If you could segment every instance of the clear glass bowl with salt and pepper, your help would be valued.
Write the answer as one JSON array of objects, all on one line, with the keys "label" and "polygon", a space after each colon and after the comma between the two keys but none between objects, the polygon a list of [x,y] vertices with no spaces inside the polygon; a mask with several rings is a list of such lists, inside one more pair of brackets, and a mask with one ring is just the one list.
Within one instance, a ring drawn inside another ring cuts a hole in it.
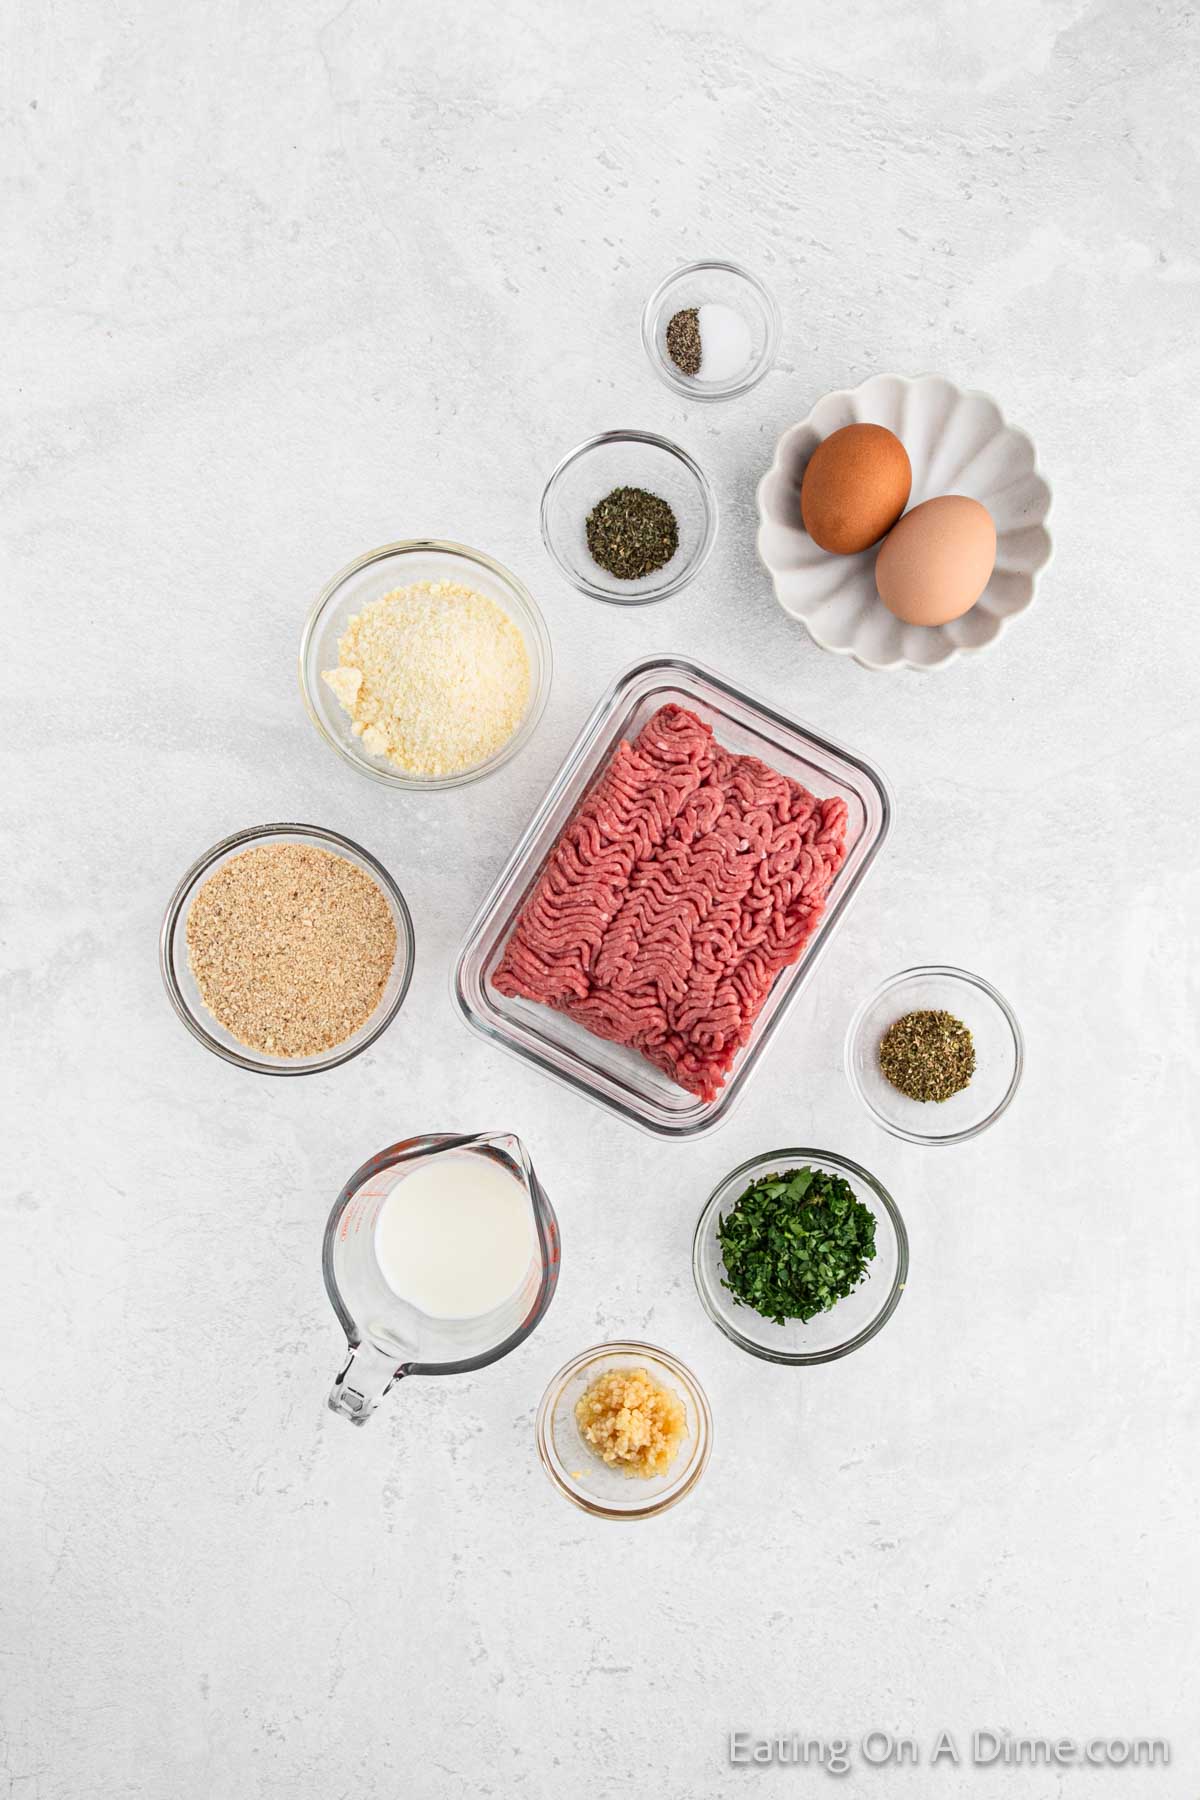
[{"label": "clear glass bowl with salt and pepper", "polygon": [[779,344],[781,314],[770,291],[750,272],[729,261],[698,261],[673,272],[654,291],[646,302],[642,319],[642,342],[653,370],[668,387],[692,400],[711,401],[735,398],[754,388],[773,367]]}]

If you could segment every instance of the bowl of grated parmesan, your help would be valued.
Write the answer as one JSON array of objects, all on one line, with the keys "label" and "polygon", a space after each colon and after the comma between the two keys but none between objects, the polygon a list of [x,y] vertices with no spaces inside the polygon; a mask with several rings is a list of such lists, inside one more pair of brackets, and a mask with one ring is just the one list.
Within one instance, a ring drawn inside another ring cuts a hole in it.
[{"label": "bowl of grated parmesan", "polygon": [[300,682],[307,710],[321,735],[344,760],[377,781],[408,789],[449,788],[485,776],[509,761],[527,742],[544,711],[553,667],[550,640],[542,614],[521,581],[485,553],[449,542],[410,539],[363,554],[327,583],[306,621],[300,647]]}]

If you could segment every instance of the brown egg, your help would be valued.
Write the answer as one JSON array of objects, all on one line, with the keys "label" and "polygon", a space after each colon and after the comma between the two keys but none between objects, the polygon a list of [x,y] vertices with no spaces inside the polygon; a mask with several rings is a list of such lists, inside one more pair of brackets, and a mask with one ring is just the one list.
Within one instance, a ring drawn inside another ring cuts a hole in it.
[{"label": "brown egg", "polygon": [[853,424],[835,431],[815,448],[805,470],[801,487],[800,505],[804,528],[821,549],[838,554],[856,553],[877,542],[902,514],[911,490],[911,465],[903,444],[890,430],[875,424]]},{"label": "brown egg", "polygon": [[977,601],[989,581],[996,559],[996,530],[990,514],[980,502],[959,494],[932,498],[915,507],[899,521],[879,551],[875,564],[876,588],[888,609],[907,624],[938,626],[964,615]]}]

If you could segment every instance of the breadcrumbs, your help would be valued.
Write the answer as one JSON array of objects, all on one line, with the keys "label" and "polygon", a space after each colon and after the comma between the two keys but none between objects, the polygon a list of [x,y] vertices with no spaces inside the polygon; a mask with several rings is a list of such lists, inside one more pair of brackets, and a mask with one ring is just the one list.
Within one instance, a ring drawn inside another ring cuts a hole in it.
[{"label": "breadcrumbs", "polygon": [[407,774],[436,777],[458,774],[496,755],[517,730],[525,711],[531,687],[529,658],[522,632],[495,601],[459,583],[422,581],[390,592],[351,617],[338,645],[339,666],[321,675],[352,720],[352,729],[369,753],[385,757]]},{"label": "breadcrumbs", "polygon": [[396,956],[397,934],[390,906],[376,882],[348,860],[322,849],[293,842],[252,847],[230,858],[203,884],[189,910],[186,927],[189,962],[204,1004],[216,1020],[247,1048],[285,1058],[316,1055],[345,1041],[369,1019],[382,997]]},{"label": "breadcrumbs", "polygon": [[575,1405],[575,1416],[582,1438],[606,1464],[619,1467],[625,1475],[649,1478],[667,1473],[686,1435],[686,1408],[677,1394],[654,1380],[645,1368],[630,1370],[609,1370],[595,1378]]}]

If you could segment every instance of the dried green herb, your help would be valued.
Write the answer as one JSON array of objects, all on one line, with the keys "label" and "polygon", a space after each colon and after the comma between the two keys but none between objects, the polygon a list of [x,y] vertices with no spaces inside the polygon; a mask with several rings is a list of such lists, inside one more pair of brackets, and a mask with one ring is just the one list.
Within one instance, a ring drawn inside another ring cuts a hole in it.
[{"label": "dried green herb", "polygon": [[867,1265],[876,1256],[874,1213],[857,1198],[845,1178],[808,1167],[760,1177],[743,1193],[730,1213],[717,1221],[725,1273],[722,1283],[740,1303],[781,1325],[788,1319],[809,1320],[849,1294],[869,1273]]},{"label": "dried green herb", "polygon": [[677,311],[667,324],[665,335],[666,348],[671,359],[683,374],[693,377],[699,373],[702,362],[702,343],[698,320],[698,309],[690,308]]},{"label": "dried green herb", "polygon": [[667,565],[678,548],[678,525],[673,511],[665,500],[641,488],[619,486],[598,502],[586,518],[586,544],[596,563],[620,580],[632,580],[648,575]]},{"label": "dried green herb", "polygon": [[911,1099],[922,1102],[944,1102],[967,1086],[975,1073],[976,1056],[972,1035],[967,1026],[944,1009],[913,1012],[894,1022],[883,1035],[879,1047],[879,1063],[883,1074],[894,1087]]}]

